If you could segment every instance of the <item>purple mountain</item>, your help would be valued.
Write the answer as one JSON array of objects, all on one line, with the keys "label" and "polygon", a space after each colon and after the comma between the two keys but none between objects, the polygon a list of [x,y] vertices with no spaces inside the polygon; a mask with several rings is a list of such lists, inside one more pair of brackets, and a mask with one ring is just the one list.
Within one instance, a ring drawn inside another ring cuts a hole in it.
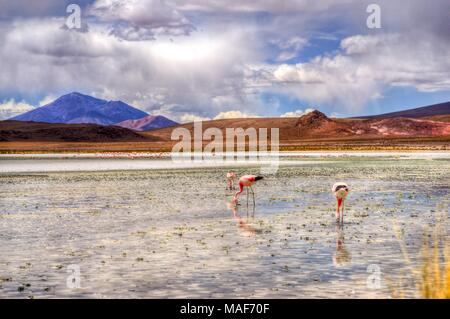
[{"label": "purple mountain", "polygon": [[443,103],[422,107],[395,112],[369,116],[361,116],[356,118],[369,119],[382,119],[399,117],[416,118],[422,118],[434,116],[446,115],[450,115],[450,101]]},{"label": "purple mountain", "polygon": [[88,123],[106,125],[110,125],[132,119],[139,119],[147,116],[148,114],[121,101],[108,101],[81,94],[81,93],[74,92],[60,97],[54,101],[48,104],[10,119],[12,120],[40,122],[73,124],[84,123]]}]

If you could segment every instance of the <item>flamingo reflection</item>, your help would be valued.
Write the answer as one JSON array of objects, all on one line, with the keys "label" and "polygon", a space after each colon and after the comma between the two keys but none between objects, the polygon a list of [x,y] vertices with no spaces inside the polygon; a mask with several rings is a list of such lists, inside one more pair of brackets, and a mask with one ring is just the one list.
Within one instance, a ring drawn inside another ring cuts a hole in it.
[{"label": "flamingo reflection", "polygon": [[[233,201],[227,204],[228,208],[232,211],[233,215],[233,217],[236,221],[238,226],[246,235],[251,236],[262,233],[261,229],[255,227],[249,223],[249,216],[248,207],[247,210],[247,217],[245,218],[241,217],[238,213],[237,208],[234,202]],[[254,207],[251,216],[251,218],[254,218]]]},{"label": "flamingo reflection", "polygon": [[347,264],[351,261],[351,254],[346,248],[344,244],[344,231],[343,226],[342,224],[338,224],[337,226],[336,224],[336,248],[332,258],[333,264],[336,268],[337,267],[343,266]]}]

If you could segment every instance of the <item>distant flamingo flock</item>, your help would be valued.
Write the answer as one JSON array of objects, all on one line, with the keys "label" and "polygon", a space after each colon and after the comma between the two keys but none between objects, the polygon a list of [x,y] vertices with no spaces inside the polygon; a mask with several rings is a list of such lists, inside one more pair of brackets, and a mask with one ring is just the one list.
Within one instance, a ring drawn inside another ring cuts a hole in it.
[{"label": "distant flamingo flock", "polygon": [[[336,182],[332,187],[332,192],[336,199],[336,223],[344,223],[344,203],[348,195],[349,191],[349,187],[346,183],[342,182]],[[236,205],[238,204],[238,198],[245,188],[247,191],[247,206],[248,204],[248,198],[249,194],[248,190],[250,189],[253,199],[253,204],[255,207],[255,194],[253,188],[254,183],[264,178],[262,176],[252,175],[245,175],[239,178],[239,190],[233,195],[232,203]],[[227,190],[231,190],[234,189],[234,182],[236,175],[232,170],[226,174],[227,184]]]}]

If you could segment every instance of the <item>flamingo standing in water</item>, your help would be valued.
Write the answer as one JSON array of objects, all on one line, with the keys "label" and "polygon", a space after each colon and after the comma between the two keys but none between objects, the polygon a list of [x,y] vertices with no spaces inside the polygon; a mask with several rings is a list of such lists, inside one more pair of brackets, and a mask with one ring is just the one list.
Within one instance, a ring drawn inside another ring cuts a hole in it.
[{"label": "flamingo standing in water", "polygon": [[245,186],[246,188],[247,186],[247,206],[248,204],[248,187],[251,190],[253,198],[253,204],[255,207],[255,197],[254,192],[252,186],[256,181],[263,179],[263,177],[262,176],[250,175],[243,175],[239,180],[239,191],[235,193],[233,200],[234,203],[237,203],[238,196],[243,192]]},{"label": "flamingo standing in water", "polygon": [[227,191],[228,189],[230,190],[235,189],[234,185],[234,181],[236,177],[236,175],[233,171],[229,171],[226,176],[227,180]]},{"label": "flamingo standing in water", "polygon": [[[342,217],[342,222],[343,224],[344,216],[344,202],[349,192],[349,188],[347,184],[343,182],[338,182],[333,185],[332,190],[335,196],[337,201],[336,210],[336,221],[339,222],[341,221],[341,215]],[[339,212],[342,211],[342,214]]]}]

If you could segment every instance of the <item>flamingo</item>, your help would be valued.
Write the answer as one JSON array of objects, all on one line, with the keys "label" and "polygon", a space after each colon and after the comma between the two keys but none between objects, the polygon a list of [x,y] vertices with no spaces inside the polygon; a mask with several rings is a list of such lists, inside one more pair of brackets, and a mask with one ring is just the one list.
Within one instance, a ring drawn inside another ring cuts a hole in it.
[{"label": "flamingo", "polygon": [[236,174],[232,171],[231,171],[226,174],[227,182],[227,190],[230,189],[230,190],[235,189],[234,185],[234,181],[236,177]]},{"label": "flamingo", "polygon": [[340,222],[341,217],[340,210],[341,208],[342,213],[342,222],[343,224],[344,214],[344,202],[349,192],[349,188],[347,184],[343,182],[338,182],[333,185],[332,190],[335,196],[337,201],[336,210],[336,222]]},{"label": "flamingo", "polygon": [[248,189],[249,187],[251,191],[253,196],[253,204],[255,207],[255,197],[254,192],[252,186],[256,181],[263,179],[263,177],[262,176],[250,175],[245,175],[239,178],[239,191],[235,193],[233,200],[234,203],[237,203],[238,196],[243,192],[244,187],[247,187],[247,206],[248,204]]}]

